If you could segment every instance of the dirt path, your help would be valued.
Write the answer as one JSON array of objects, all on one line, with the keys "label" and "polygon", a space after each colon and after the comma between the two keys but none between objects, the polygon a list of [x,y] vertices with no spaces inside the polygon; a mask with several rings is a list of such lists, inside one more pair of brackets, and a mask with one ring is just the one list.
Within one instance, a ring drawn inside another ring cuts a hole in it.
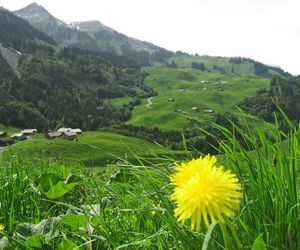
[{"label": "dirt path", "polygon": [[154,97],[151,97],[147,99],[147,102],[146,107],[149,109],[151,109],[151,105],[153,104],[152,99]]}]

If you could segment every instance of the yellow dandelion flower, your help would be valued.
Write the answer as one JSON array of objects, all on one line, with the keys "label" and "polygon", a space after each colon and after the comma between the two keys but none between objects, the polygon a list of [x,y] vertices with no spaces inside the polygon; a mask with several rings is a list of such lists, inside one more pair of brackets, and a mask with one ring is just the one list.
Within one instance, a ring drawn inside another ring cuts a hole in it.
[{"label": "yellow dandelion flower", "polygon": [[5,227],[3,226],[5,225],[0,224],[0,231],[3,231]]},{"label": "yellow dandelion flower", "polygon": [[225,218],[227,217],[234,216],[240,205],[240,200],[242,196],[241,190],[241,186],[235,174],[225,170],[223,166],[217,167],[215,165],[217,158],[209,155],[207,156],[198,158],[174,167],[176,171],[171,177],[171,183],[174,187],[174,191],[170,198],[175,202],[177,206],[174,211],[175,215],[182,226],[187,219],[191,219],[191,229],[199,231],[202,223],[208,228],[211,223],[215,223],[217,220],[221,223],[225,223]]}]

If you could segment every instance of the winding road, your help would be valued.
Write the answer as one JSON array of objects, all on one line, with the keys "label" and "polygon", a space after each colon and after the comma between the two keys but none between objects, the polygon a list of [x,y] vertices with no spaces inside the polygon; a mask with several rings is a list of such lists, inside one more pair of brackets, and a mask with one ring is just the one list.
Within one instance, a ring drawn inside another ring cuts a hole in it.
[{"label": "winding road", "polygon": [[151,105],[153,104],[152,99],[154,97],[151,97],[147,99],[147,102],[146,107],[149,109],[151,109]]}]

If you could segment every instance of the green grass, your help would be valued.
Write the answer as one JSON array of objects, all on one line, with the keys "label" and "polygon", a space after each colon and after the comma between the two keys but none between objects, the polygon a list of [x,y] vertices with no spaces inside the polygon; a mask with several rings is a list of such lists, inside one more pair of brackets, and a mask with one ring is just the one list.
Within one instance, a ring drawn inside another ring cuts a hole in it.
[{"label": "green grass", "polygon": [[106,102],[116,106],[121,106],[125,104],[125,105],[129,104],[129,103],[132,99],[132,97],[126,96],[128,97],[114,98],[110,99],[106,101]]},{"label": "green grass", "polygon": [[19,142],[11,147],[17,149],[24,158],[46,158],[52,161],[61,161],[70,164],[80,162],[86,166],[101,167],[117,162],[119,158],[125,159],[127,158],[131,159],[135,157],[135,153],[140,156],[146,158],[150,156],[154,153],[159,154],[169,154],[170,152],[155,144],[141,139],[120,135],[115,133],[103,132],[91,132],[89,131],[79,135],[77,141],[69,141],[62,138],[53,139],[53,140],[46,139],[43,135],[39,134],[33,136],[27,140]]},{"label": "green grass", "polygon": [[8,133],[8,136],[13,135],[11,134],[19,132],[22,130],[15,127],[4,125],[0,123],[0,130],[4,131]]},{"label": "green grass", "polygon": [[[155,66],[144,69],[150,74],[145,81],[147,85],[153,88],[159,94],[152,99],[153,104],[147,109],[148,100],[144,99],[142,105],[137,106],[133,111],[132,118],[129,123],[135,125],[141,125],[151,127],[158,127],[164,130],[183,130],[188,124],[190,119],[196,119],[203,122],[211,121],[214,114],[207,114],[203,112],[206,109],[213,109],[215,113],[220,113],[229,112],[238,115],[239,113],[236,107],[245,97],[254,95],[257,89],[262,88],[267,88],[269,85],[269,80],[260,78],[253,76],[244,76],[224,75],[217,73],[203,73],[198,70],[189,68],[181,69],[177,69]],[[192,111],[192,107],[198,107],[198,112]],[[178,109],[182,109],[183,113],[174,112]],[[200,83],[205,80],[209,81],[209,83]],[[122,99],[118,99],[119,103]],[[175,101],[168,101],[172,99]]]},{"label": "green grass", "polygon": [[[234,134],[220,126],[215,125],[228,139],[221,142],[219,162],[223,163],[225,169],[233,172],[238,178],[242,186],[241,208],[235,215],[227,219],[226,225],[216,222],[207,229],[202,224],[200,232],[191,231],[188,221],[184,226],[178,223],[173,211],[176,206],[170,199],[173,189],[170,183],[170,176],[174,171],[174,164],[180,162],[175,158],[161,158],[156,154],[152,155],[160,162],[152,163],[138,156],[134,163],[125,160],[116,164],[113,174],[107,173],[97,174],[73,162],[73,165],[49,162],[47,158],[23,157],[23,153],[14,150],[8,151],[0,161],[0,223],[5,227],[0,232],[0,246],[9,249],[218,249],[296,249],[300,244],[300,182],[297,178],[300,168],[300,144],[300,127],[291,127],[288,134],[280,130],[278,126],[271,130],[272,140],[256,125],[240,132],[242,141],[237,141]],[[85,138],[78,139],[87,142],[96,136],[88,132]],[[131,145],[133,151],[143,149],[142,145]],[[109,132],[106,136],[114,137]],[[102,141],[99,135],[98,144]],[[188,156],[185,161],[191,160]],[[236,132],[241,129],[236,127]]]},{"label": "green grass", "polygon": [[229,63],[229,59],[231,58],[225,57],[220,57],[202,56],[198,56],[182,55],[180,56],[175,56],[170,58],[169,61],[173,61],[180,67],[191,67],[191,63],[195,62],[204,64],[207,70],[209,70],[213,72],[218,72],[218,70],[214,69],[214,66],[217,66],[223,68],[227,74],[232,74],[232,68],[234,72],[234,74],[245,75],[255,75],[255,73],[253,63],[248,62],[244,62],[240,64]]}]

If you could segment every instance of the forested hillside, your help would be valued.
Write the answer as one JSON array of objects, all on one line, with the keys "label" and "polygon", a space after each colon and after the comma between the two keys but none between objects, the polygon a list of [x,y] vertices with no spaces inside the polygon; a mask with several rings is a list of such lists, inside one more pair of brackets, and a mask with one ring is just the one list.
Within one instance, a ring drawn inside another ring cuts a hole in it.
[{"label": "forested hillside", "polygon": [[0,55],[1,90],[0,118],[2,123],[19,127],[35,127],[41,130],[46,130],[62,125],[81,127],[85,129],[93,129],[118,123],[130,119],[131,104],[124,107],[115,107],[104,102],[104,99],[117,97],[147,95],[152,94],[150,88],[146,88],[143,84],[145,75],[141,71],[137,63],[124,57],[104,52],[95,53],[74,48],[66,48],[58,49],[52,46],[54,44],[53,40],[34,28],[27,22],[6,10],[0,10],[0,16],[1,24],[0,41],[3,45],[19,55],[18,68],[19,77],[16,76],[7,61]]},{"label": "forested hillside", "polygon": [[279,106],[292,121],[299,122],[300,120],[300,77],[293,77],[283,78],[276,76],[271,80],[270,85],[270,89],[259,89],[254,97],[246,98],[244,102],[240,106],[247,111],[253,114],[261,117],[267,121],[271,122],[275,122],[275,114],[281,125],[286,127],[285,119],[282,117],[281,113],[278,109]]},{"label": "forested hillside", "polygon": [[53,45],[56,43],[52,39],[37,29],[32,26],[27,22],[7,10],[0,8],[0,41],[3,45],[7,47],[9,46],[14,48],[20,51],[32,51],[38,47],[36,41],[39,41],[40,45],[42,42]]},{"label": "forested hillside", "polygon": [[33,54],[22,55],[19,61],[19,70],[21,75],[21,79],[15,79],[8,67],[8,65],[2,64],[3,71],[7,78],[16,80],[5,81],[5,90],[7,94],[7,101],[1,103],[1,121],[7,124],[21,127],[23,126],[36,127],[43,130],[60,125],[78,126],[87,129],[95,129],[100,127],[107,126],[127,120],[130,116],[130,112],[129,107],[115,107],[103,102],[104,99],[116,97],[143,95],[148,93],[142,89],[143,85],[144,75],[136,65],[122,57],[105,54],[96,54],[76,49],[62,49],[56,52],[50,47],[44,50],[39,50]]}]

